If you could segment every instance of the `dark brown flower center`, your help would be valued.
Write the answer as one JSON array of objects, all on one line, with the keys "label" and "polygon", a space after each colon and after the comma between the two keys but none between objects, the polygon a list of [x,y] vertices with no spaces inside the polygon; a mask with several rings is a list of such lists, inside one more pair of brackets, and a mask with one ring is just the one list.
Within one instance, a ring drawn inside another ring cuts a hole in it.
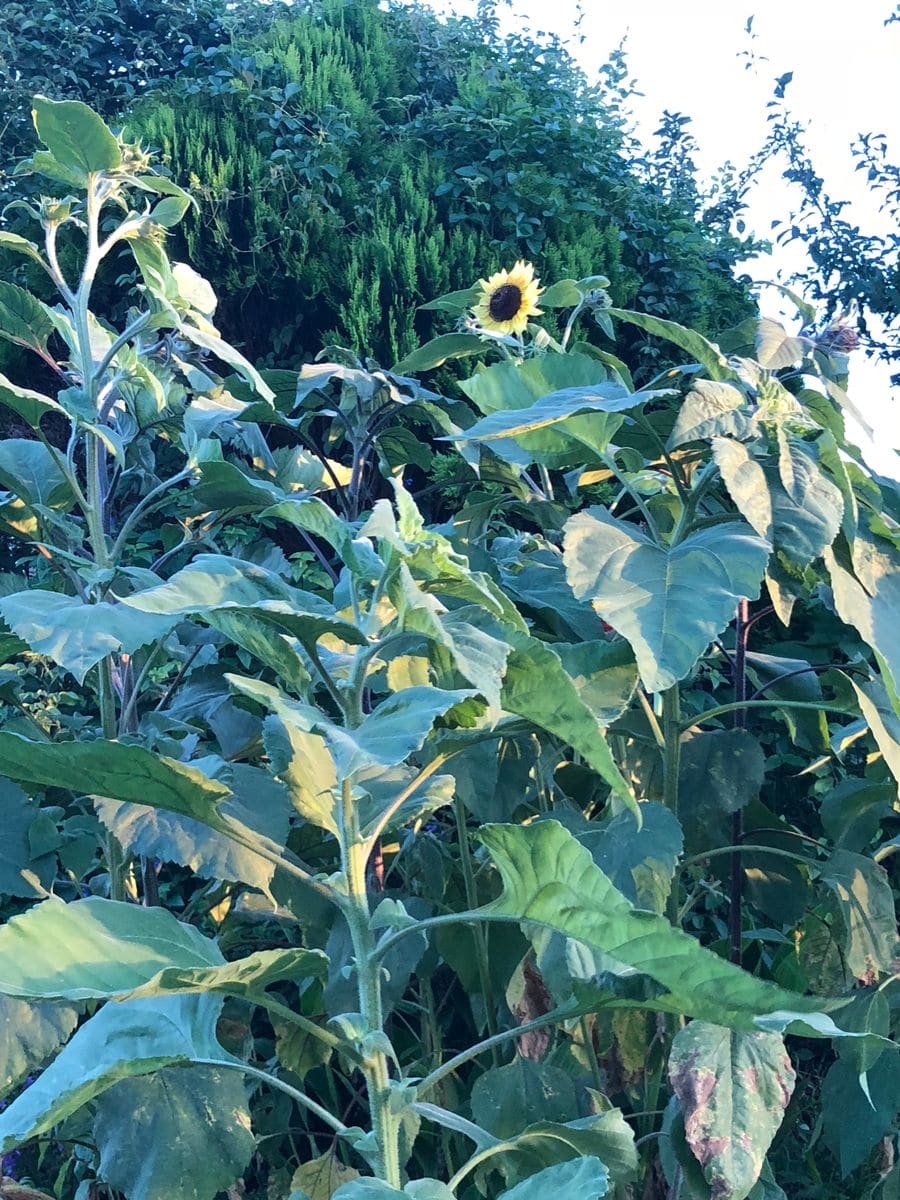
[{"label": "dark brown flower center", "polygon": [[522,291],[517,285],[507,283],[497,288],[491,295],[488,306],[490,317],[496,321],[508,321],[515,317],[519,311],[522,299]]}]

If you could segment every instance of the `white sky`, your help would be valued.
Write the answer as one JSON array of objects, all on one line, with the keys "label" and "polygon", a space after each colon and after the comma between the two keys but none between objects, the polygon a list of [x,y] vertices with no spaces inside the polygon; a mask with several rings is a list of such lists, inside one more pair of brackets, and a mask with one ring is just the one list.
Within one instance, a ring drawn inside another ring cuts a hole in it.
[{"label": "white sky", "polygon": [[[795,73],[787,93],[788,107],[808,127],[807,146],[831,196],[853,201],[845,213],[865,231],[883,231],[886,224],[855,165],[848,147],[859,132],[885,133],[895,162],[900,158],[900,23],[884,26],[895,0],[802,0],[585,0],[580,43],[572,41],[573,51],[591,76],[625,36],[630,71],[644,95],[632,101],[639,137],[650,141],[664,109],[689,114],[699,147],[696,159],[702,171],[711,173],[727,159],[741,166],[765,140],[767,107],[776,78],[788,71]],[[900,397],[891,393],[888,370],[868,361],[861,351],[852,356],[850,391],[876,430],[876,446],[866,453],[875,468],[900,478],[900,467],[891,447],[900,448]],[[578,0],[514,0],[514,8],[503,18],[568,36],[574,28]],[[791,195],[774,168],[761,179],[747,214],[748,226],[759,236],[768,237],[772,219],[789,215]],[[743,267],[758,280],[788,279],[800,251],[775,249],[772,256]],[[753,14],[754,53],[767,59],[748,71],[741,53],[752,47],[744,26]],[[438,11],[472,12],[475,0],[431,0]],[[777,318],[788,315],[771,291],[761,299],[764,313]]]}]

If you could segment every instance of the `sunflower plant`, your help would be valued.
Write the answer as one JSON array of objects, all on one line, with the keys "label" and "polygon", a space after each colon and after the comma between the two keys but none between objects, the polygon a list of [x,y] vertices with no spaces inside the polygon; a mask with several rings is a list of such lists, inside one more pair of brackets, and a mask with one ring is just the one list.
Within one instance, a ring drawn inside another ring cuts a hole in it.
[{"label": "sunflower plant", "polygon": [[[1,791],[9,833],[0,862],[0,1013],[6,1021],[0,1144],[18,1178],[65,1195],[211,1200],[220,1192],[280,1200],[540,1200],[554,1189],[587,1200],[658,1195],[768,1200],[821,1137],[842,1174],[880,1200],[891,1180],[873,1155],[895,1067],[890,998],[896,933],[888,868],[896,839],[897,651],[891,619],[898,553],[896,488],[871,477],[843,431],[849,402],[821,345],[763,321],[732,353],[679,326],[606,305],[600,276],[544,289],[525,263],[437,304],[477,326],[452,332],[487,360],[450,400],[419,384],[408,361],[386,371],[350,358],[261,374],[215,331],[215,290],[166,254],[165,231],[186,211],[187,197],[82,104],[35,100],[36,169],[61,193],[33,210],[43,241],[0,235],[54,282],[54,305],[11,284],[0,286],[0,330],[37,356],[43,390],[0,379],[0,398],[30,433],[0,444],[4,531],[18,539],[17,587],[2,596]],[[575,335],[590,313],[665,337],[690,360],[636,386],[621,360]],[[458,453],[472,485],[463,506],[439,523],[441,498],[404,482],[417,431]],[[141,278],[121,328],[91,311],[93,280],[130,254]],[[537,307],[568,313],[561,333],[532,322]],[[832,1096],[857,1119],[849,1142],[835,1121]],[[506,488],[485,502],[477,487],[488,469]],[[608,504],[584,504],[598,481],[612,485]],[[60,244],[82,271],[60,270]]]}]

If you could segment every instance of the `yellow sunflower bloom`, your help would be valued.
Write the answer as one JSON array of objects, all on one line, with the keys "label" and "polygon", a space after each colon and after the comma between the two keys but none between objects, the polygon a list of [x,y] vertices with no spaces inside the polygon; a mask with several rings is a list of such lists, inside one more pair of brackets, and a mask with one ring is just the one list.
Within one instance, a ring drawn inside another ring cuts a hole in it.
[{"label": "yellow sunflower bloom", "polygon": [[539,288],[532,264],[519,259],[511,270],[503,270],[494,274],[487,280],[480,280],[481,297],[472,310],[474,317],[483,329],[504,334],[520,334],[525,331],[529,317],[541,315],[542,311],[537,306],[539,295],[543,289]]}]

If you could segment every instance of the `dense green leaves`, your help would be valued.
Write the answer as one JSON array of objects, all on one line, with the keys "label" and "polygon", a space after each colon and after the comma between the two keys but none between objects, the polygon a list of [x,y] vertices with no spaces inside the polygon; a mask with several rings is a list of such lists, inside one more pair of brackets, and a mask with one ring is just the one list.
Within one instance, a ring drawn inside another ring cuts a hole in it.
[{"label": "dense green leaves", "polygon": [[657,545],[636,526],[619,521],[603,509],[592,507],[568,519],[565,532],[565,558],[568,580],[578,598],[589,598],[598,614],[628,640],[634,651],[644,685],[649,691],[663,691],[686,676],[702,653],[727,625],[740,597],[756,598],[769,551],[766,544],[738,526],[715,527],[688,535],[684,540],[667,549]]}]

